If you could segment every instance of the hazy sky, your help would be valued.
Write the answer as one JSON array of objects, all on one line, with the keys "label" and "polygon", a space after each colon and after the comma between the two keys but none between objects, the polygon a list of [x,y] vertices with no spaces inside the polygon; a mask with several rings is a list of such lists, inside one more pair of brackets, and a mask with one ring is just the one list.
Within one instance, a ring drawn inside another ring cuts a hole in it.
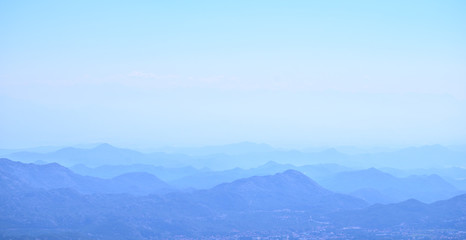
[{"label": "hazy sky", "polygon": [[130,147],[219,144],[243,141],[263,142],[279,146],[378,145],[466,144],[466,1],[269,1],[63,1],[7,1],[0,1],[0,149],[44,145],[62,145],[97,142],[107,142]]}]

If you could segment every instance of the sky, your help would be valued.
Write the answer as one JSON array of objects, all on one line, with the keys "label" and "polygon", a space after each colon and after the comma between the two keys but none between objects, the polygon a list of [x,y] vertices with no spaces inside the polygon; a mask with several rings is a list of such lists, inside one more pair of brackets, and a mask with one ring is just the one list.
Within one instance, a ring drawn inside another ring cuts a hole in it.
[{"label": "sky", "polygon": [[362,146],[405,146],[431,144],[457,145],[466,143],[466,1],[464,1],[250,1],[23,1],[0,1],[0,148],[18,148],[49,145],[65,145],[104,142],[130,147],[178,146],[197,146],[248,141],[288,147],[333,146],[345,145]]}]

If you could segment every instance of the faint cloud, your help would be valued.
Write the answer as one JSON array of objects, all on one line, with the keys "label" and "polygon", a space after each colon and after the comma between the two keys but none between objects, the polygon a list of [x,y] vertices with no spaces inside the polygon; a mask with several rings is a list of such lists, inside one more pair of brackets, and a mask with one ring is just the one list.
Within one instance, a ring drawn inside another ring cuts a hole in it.
[{"label": "faint cloud", "polygon": [[179,75],[160,75],[152,73],[148,73],[136,71],[135,71],[127,75],[130,77],[136,78],[153,79],[176,79],[180,77]]},{"label": "faint cloud", "polygon": [[147,72],[133,71],[127,75],[127,79],[122,79],[124,85],[142,86],[156,88],[194,88],[211,89],[234,90],[272,90],[297,89],[301,89],[304,87],[308,87],[306,83],[301,83],[294,81],[288,81],[276,78],[272,79],[267,79],[261,78],[261,79],[249,77],[243,78],[232,76],[218,75],[204,76],[185,75],[187,76],[172,74],[159,74]]}]

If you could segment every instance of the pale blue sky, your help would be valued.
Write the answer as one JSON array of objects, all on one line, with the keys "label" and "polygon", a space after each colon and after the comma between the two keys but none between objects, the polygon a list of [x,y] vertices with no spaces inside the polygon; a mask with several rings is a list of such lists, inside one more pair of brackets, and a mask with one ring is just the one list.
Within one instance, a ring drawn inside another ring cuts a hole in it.
[{"label": "pale blue sky", "polygon": [[0,148],[103,142],[132,147],[219,144],[243,141],[264,142],[279,146],[380,145],[466,144],[466,13],[466,1],[456,1],[74,1],[1,1],[0,6],[0,106],[2,110]]}]

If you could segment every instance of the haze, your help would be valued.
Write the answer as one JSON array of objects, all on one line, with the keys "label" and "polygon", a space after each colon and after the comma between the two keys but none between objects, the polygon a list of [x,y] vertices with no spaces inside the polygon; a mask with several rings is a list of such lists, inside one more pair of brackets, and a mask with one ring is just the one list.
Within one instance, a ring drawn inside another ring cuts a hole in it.
[{"label": "haze", "polygon": [[146,1],[59,1],[3,0],[0,6],[0,239],[99,239],[103,240],[204,239],[234,240],[244,239],[466,239],[466,2],[457,0],[369,1]]},{"label": "haze", "polygon": [[0,147],[17,148],[48,145],[70,145],[82,143],[107,142],[126,147],[197,146],[249,141],[288,147],[355,145],[405,146],[431,144],[453,145],[464,144],[466,140],[466,4],[462,1],[329,1],[323,2],[239,1],[229,2],[205,1],[187,2],[175,1],[163,2],[141,1],[136,2],[92,1],[65,2],[59,1],[1,1],[0,6],[0,106],[2,110]]}]

